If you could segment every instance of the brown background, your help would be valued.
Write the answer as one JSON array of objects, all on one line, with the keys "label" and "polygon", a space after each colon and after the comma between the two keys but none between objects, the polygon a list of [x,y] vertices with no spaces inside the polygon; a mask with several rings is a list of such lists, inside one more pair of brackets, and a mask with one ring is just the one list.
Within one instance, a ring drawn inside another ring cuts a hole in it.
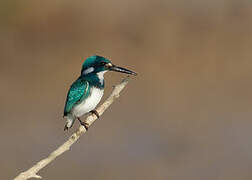
[{"label": "brown background", "polygon": [[[62,131],[65,123],[62,117],[66,93],[72,82],[78,77],[82,63],[86,57],[96,54],[110,58],[113,63],[136,71],[140,74],[131,80],[118,101],[114,103],[95,125],[69,151],[38,173],[46,179],[90,179],[94,180],[115,179],[126,180],[130,179],[183,180],[248,180],[252,179],[252,112],[251,108],[252,72],[252,3],[248,0],[182,0],[178,1],[172,0],[133,0],[121,1],[113,0],[103,1],[93,0],[81,1],[53,0],[33,1],[9,1],[5,0],[0,2],[0,94],[1,98],[0,105],[1,130],[0,135],[1,148],[0,163],[0,179],[11,179],[47,155],[66,140],[79,124],[75,123],[74,127],[68,132]],[[111,86],[121,80],[124,75],[109,72],[106,76],[106,97],[111,90]]]}]

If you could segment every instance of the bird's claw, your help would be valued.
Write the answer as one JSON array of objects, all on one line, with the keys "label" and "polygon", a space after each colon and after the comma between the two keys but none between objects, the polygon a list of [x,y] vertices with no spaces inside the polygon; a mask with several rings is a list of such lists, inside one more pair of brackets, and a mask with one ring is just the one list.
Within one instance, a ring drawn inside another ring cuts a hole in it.
[{"label": "bird's claw", "polygon": [[82,126],[85,126],[83,127],[87,130],[85,131],[88,131],[89,125],[87,122],[84,122],[80,120],[82,119],[78,118],[79,121]]},{"label": "bird's claw", "polygon": [[90,113],[95,114],[98,119],[99,119],[100,116],[98,112],[94,109],[95,110],[90,111]]},{"label": "bird's claw", "polygon": [[68,128],[66,124],[64,127],[64,131],[68,130]]}]

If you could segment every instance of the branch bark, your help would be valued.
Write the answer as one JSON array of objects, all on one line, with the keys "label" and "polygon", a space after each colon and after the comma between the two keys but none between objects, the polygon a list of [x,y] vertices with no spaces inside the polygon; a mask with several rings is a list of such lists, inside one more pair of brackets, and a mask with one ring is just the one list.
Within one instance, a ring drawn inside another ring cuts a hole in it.
[{"label": "branch bark", "polygon": [[[72,134],[68,140],[60,146],[47,157],[43,159],[26,171],[23,172],[13,179],[16,180],[25,180],[31,178],[42,178],[41,176],[37,175],[37,173],[51,162],[57,157],[61,155],[65,152],[70,149],[70,148],[80,137],[80,136],[86,132],[86,129],[82,126],[80,126],[76,132]],[[122,80],[118,85],[114,86],[114,88],[111,94],[103,104],[101,105],[96,109],[100,116],[101,116],[108,107],[112,104],[115,99],[119,97],[119,94],[124,88],[127,84],[129,80],[129,76],[128,76]],[[85,121],[91,126],[95,121],[97,119],[96,115],[92,114],[87,117]]]}]

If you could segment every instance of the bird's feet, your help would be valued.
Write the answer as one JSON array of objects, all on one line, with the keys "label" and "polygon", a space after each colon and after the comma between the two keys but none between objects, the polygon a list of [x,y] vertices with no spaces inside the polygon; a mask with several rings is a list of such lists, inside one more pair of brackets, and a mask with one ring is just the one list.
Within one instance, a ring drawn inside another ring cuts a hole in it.
[{"label": "bird's feet", "polygon": [[64,131],[68,130],[68,128],[66,124],[64,127]]},{"label": "bird's feet", "polygon": [[98,120],[100,116],[98,112],[94,109],[95,110],[93,110],[89,112],[96,115],[96,116]]},{"label": "bird's feet", "polygon": [[78,119],[81,125],[85,127],[86,131],[88,130],[89,126],[90,125],[86,122],[81,121],[81,120],[78,116],[77,120]]}]

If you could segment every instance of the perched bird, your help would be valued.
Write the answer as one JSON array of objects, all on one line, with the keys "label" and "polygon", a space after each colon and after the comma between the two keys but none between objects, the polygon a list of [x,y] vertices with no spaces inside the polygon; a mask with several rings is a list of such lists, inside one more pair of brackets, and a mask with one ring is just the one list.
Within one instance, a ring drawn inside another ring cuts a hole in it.
[{"label": "perched bird", "polygon": [[95,108],[100,101],[103,95],[104,91],[104,73],[108,71],[115,71],[129,74],[136,75],[136,73],[127,69],[113,65],[109,59],[99,56],[91,56],[86,59],[82,65],[81,74],[77,80],[72,84],[68,92],[65,105],[64,112],[64,116],[66,119],[66,124],[64,130],[71,128],[75,120],[78,119],[81,125],[88,129],[88,123],[81,121],[80,117],[90,112],[95,114],[99,119],[99,115],[95,109]]}]

